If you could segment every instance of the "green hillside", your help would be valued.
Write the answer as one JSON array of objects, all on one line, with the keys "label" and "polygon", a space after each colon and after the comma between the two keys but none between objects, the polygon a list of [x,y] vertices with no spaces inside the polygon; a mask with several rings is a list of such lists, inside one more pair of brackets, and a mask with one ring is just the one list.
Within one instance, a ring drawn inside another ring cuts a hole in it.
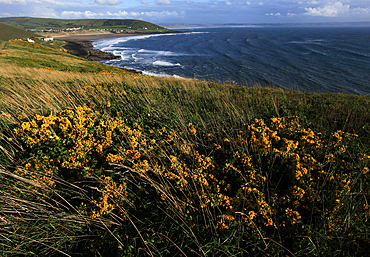
[{"label": "green hillside", "polygon": [[10,17],[8,18],[1,18],[0,22],[12,26],[27,30],[43,31],[44,30],[55,30],[55,31],[75,28],[79,28],[85,30],[91,29],[95,29],[116,30],[120,32],[141,32],[145,31],[150,32],[156,31],[159,32],[170,31],[163,27],[147,22],[138,20],[128,19],[77,19],[73,20],[67,19],[51,19],[41,18],[19,17]]},{"label": "green hillside", "polygon": [[1,23],[0,24],[0,41],[7,41],[12,39],[21,38],[25,38],[38,36],[38,35],[32,32],[27,31],[11,26]]}]

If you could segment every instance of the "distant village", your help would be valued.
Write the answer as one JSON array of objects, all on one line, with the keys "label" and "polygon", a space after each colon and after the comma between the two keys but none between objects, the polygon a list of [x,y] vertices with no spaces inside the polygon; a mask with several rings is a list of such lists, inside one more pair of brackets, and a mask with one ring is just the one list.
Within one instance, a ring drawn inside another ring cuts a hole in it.
[{"label": "distant village", "polygon": [[[108,31],[116,33],[128,32],[126,31],[132,29],[132,27],[126,27],[128,28],[124,30],[116,29],[86,29],[83,27],[77,27],[75,28],[57,29],[45,29],[41,30],[35,29],[26,29],[27,31],[36,32],[46,32],[51,33],[66,32],[83,30],[94,31]],[[149,28],[145,27],[142,27],[143,30],[147,30]],[[159,29],[158,27],[157,29]]]},{"label": "distant village", "polygon": [[[52,41],[55,39],[51,37],[46,37],[45,38],[41,38],[39,39],[46,42],[50,41]],[[33,39],[29,38],[26,39],[28,40],[20,39],[14,39],[17,40],[22,41],[26,41],[30,43],[35,43],[35,41]],[[11,41],[10,39],[9,41]]]},{"label": "distant village", "polygon": [[[110,29],[86,29],[83,27],[76,27],[76,28],[56,29],[41,29],[43,30],[37,29],[26,29],[26,31],[36,32],[52,33],[65,32],[78,31],[82,30],[91,31],[107,31],[115,33],[127,33],[134,32],[133,30],[132,32],[132,27],[126,27],[128,28],[124,30]],[[52,37],[44,37],[46,38],[41,38],[39,39],[47,42],[48,41],[52,41],[55,39]],[[35,41],[33,39],[29,38],[28,37],[26,41],[27,41],[30,43],[35,43]],[[147,30],[149,28],[145,27],[142,27],[143,30]],[[24,39],[15,39],[18,40],[23,40],[24,42]],[[159,29],[158,27],[155,29]]]}]

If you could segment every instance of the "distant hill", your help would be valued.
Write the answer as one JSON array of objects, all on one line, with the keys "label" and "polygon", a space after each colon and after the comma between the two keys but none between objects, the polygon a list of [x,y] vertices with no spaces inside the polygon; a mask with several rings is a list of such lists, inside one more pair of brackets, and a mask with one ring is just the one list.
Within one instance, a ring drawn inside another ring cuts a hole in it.
[{"label": "distant hill", "polygon": [[0,41],[7,41],[13,39],[19,38],[22,39],[32,37],[38,37],[40,36],[32,32],[27,31],[11,26],[1,23],[0,24]]},{"label": "distant hill", "polygon": [[132,33],[135,32],[166,32],[170,30],[155,24],[139,20],[127,19],[59,19],[41,18],[19,17],[11,17],[7,18],[0,18],[0,23],[4,23],[8,25],[31,31],[50,31],[73,30],[108,30],[114,32]]}]

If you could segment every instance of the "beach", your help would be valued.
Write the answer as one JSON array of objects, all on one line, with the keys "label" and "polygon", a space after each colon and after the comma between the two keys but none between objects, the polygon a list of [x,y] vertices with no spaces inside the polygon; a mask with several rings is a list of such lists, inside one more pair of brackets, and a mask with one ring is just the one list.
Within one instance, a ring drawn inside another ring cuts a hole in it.
[{"label": "beach", "polygon": [[116,33],[92,33],[90,34],[73,34],[57,36],[53,37],[56,39],[66,41],[91,41],[108,38],[121,37],[125,37],[130,36],[139,35],[141,34],[136,34],[130,33],[132,34]]}]

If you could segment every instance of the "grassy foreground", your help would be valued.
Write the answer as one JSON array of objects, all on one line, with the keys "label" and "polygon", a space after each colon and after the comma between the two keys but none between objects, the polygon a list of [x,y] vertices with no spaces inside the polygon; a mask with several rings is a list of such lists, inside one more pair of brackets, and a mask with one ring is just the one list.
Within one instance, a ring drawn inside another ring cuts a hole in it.
[{"label": "grassy foreground", "polygon": [[15,41],[8,42],[0,54],[0,202],[0,252],[2,256],[304,256],[366,256],[369,248],[369,163],[370,97],[339,94],[313,94],[269,88],[232,86],[200,81],[150,77],[130,74],[118,69],[87,61],[43,46]]}]

